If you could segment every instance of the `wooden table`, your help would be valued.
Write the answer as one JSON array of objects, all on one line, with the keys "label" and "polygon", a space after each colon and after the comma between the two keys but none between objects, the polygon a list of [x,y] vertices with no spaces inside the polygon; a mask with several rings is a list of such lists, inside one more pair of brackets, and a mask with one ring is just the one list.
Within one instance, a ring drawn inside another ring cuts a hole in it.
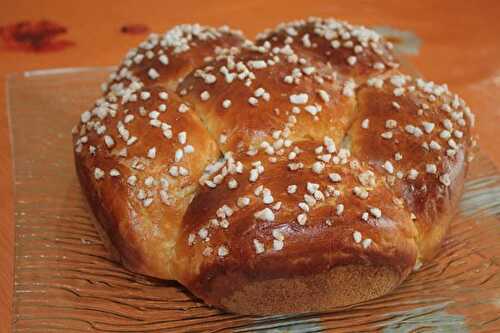
[{"label": "wooden table", "polygon": [[130,47],[134,46],[144,38],[145,34],[122,34],[119,29],[124,25],[134,23],[145,23],[154,31],[161,32],[176,24],[194,22],[212,25],[226,24],[241,29],[250,37],[263,28],[272,27],[280,21],[301,18],[309,16],[329,16],[348,20],[358,24],[384,26],[414,32],[423,42],[419,54],[410,59],[426,78],[439,82],[447,82],[452,90],[458,92],[469,104],[477,115],[477,132],[480,137],[479,142],[485,152],[500,166],[500,140],[496,130],[500,129],[500,15],[500,2],[492,0],[455,2],[450,0],[405,2],[397,1],[290,1],[278,1],[258,0],[248,1],[220,0],[216,2],[185,0],[181,2],[162,0],[149,2],[141,1],[123,0],[118,3],[92,0],[73,2],[59,0],[45,1],[10,0],[2,3],[0,14],[0,26],[24,20],[49,19],[69,28],[68,33],[61,38],[73,41],[75,45],[59,51],[47,52],[28,52],[8,50],[5,46],[0,44],[0,277],[0,332],[10,330],[13,274],[13,244],[12,173],[8,125],[5,110],[5,76],[10,73],[42,68],[92,66],[103,66],[116,64]]}]

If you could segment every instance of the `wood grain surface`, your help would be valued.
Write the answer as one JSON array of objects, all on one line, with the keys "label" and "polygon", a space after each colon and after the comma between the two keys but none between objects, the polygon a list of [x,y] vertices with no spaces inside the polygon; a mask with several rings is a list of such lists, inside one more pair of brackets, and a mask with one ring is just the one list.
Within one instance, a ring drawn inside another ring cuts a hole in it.
[{"label": "wood grain surface", "polygon": [[116,64],[127,50],[143,39],[144,35],[121,34],[120,30],[123,25],[134,23],[146,24],[154,31],[162,31],[178,23],[197,22],[217,25],[226,24],[240,28],[250,37],[263,28],[273,26],[280,21],[305,17],[311,15],[335,17],[366,25],[388,26],[415,34],[423,42],[420,51],[412,60],[425,77],[440,82],[447,82],[452,90],[459,92],[472,107],[478,117],[477,132],[480,136],[480,145],[496,164],[500,166],[500,143],[497,133],[500,117],[500,46],[498,37],[500,33],[500,2],[492,0],[458,2],[449,0],[404,2],[398,1],[250,1],[154,1],[150,2],[126,0],[117,3],[92,0],[72,2],[58,0],[46,1],[8,0],[2,2],[0,13],[0,26],[24,20],[50,19],[68,27],[68,34],[63,36],[76,44],[64,50],[44,53],[24,52],[9,50],[0,41],[0,150],[0,250],[0,331],[10,331],[13,260],[13,222],[10,145],[7,117],[4,107],[6,103],[4,77],[9,73],[42,68],[86,66],[102,66]]}]

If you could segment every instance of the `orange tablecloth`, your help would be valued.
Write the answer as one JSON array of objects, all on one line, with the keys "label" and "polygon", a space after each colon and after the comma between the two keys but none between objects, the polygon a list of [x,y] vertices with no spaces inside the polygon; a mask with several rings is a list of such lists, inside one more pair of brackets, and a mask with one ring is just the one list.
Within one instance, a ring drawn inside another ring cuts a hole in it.
[{"label": "orange tablecloth", "polygon": [[480,136],[480,145],[500,167],[500,140],[496,130],[500,130],[500,19],[500,1],[412,1],[315,1],[269,0],[238,1],[232,0],[206,1],[134,1],[130,0],[114,1],[65,1],[59,0],[43,1],[9,0],[3,2],[0,11],[0,26],[24,20],[49,19],[69,28],[69,32],[62,38],[74,41],[75,45],[60,51],[37,53],[7,50],[0,42],[0,271],[0,331],[8,331],[11,320],[10,314],[12,289],[13,247],[12,174],[8,128],[5,110],[5,74],[41,68],[80,66],[101,66],[117,64],[127,49],[137,44],[145,35],[133,35],[120,33],[121,26],[132,23],[145,23],[154,31],[162,32],[174,24],[196,22],[212,25],[227,24],[241,29],[250,37],[261,29],[272,26],[281,21],[311,16],[330,16],[348,20],[357,24],[385,26],[413,32],[423,41],[419,54],[412,58],[414,64],[426,78],[439,82],[447,82],[452,90],[460,93],[477,114],[477,132]]}]

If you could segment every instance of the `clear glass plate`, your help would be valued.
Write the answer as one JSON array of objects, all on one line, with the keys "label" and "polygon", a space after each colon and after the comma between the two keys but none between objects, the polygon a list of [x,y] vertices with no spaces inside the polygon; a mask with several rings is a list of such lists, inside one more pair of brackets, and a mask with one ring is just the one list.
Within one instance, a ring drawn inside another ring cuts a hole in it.
[{"label": "clear glass plate", "polygon": [[266,317],[252,317],[227,314],[206,306],[175,282],[155,280],[129,272],[114,262],[104,247],[93,225],[93,216],[87,207],[74,171],[70,130],[83,110],[89,107],[99,94],[99,85],[109,73],[110,68],[91,68],[40,71],[11,76],[8,81],[8,95],[15,163],[15,220],[16,226],[14,332],[77,332],[81,331],[120,332],[314,332],[331,330],[337,332],[381,331],[386,332],[435,332],[500,331],[500,172],[479,152],[471,167],[460,211],[454,219],[449,235],[438,257],[411,277],[395,291],[381,298],[328,313]]}]

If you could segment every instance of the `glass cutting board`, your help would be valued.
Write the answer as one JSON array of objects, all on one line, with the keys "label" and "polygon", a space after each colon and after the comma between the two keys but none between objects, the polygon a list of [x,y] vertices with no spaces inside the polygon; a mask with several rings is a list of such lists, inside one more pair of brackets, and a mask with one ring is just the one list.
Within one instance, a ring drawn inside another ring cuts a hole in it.
[{"label": "glass cutting board", "polygon": [[103,245],[93,225],[93,216],[87,207],[74,171],[70,133],[81,112],[89,107],[99,95],[99,85],[109,74],[110,68],[79,68],[30,72],[10,77],[8,81],[8,101],[14,149],[15,177],[15,210],[16,236],[15,251],[14,332],[317,332],[321,331],[350,332],[380,331],[385,332],[439,332],[500,331],[500,173],[479,150],[471,167],[458,214],[453,220],[451,230],[437,258],[412,276],[393,292],[381,298],[328,313],[265,317],[253,317],[227,314],[206,306],[177,283],[152,279],[129,272],[113,261]]}]

